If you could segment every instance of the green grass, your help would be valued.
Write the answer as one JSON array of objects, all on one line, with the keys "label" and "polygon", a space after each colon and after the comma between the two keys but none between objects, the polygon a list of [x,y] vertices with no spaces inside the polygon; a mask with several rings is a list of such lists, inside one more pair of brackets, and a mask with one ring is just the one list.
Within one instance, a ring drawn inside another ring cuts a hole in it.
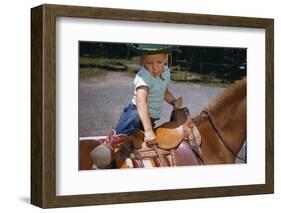
[{"label": "green grass", "polygon": [[103,71],[105,70],[94,68],[80,68],[79,78],[82,79],[93,78],[97,78],[102,77],[107,75],[107,72]]},{"label": "green grass", "polygon": [[177,71],[173,69],[172,68],[171,75],[171,80],[173,80],[175,82],[185,82],[190,84],[191,83],[209,86],[219,86],[223,87],[233,83],[233,81],[222,79],[216,78],[214,74],[210,74],[206,75],[207,74],[201,74],[192,72],[182,71]]},{"label": "green grass", "polygon": [[80,57],[80,78],[83,79],[91,77],[95,78],[103,76],[105,76],[107,71],[112,71],[125,72],[130,76],[134,76],[137,71],[139,62],[139,57],[134,57],[129,60],[125,59],[118,59],[98,58],[84,57]]},{"label": "green grass", "polygon": [[[80,79],[84,79],[92,77],[93,78],[98,78],[107,75],[107,71],[114,71],[123,72],[127,74],[125,75],[131,76],[135,76],[139,66],[140,61],[138,55],[129,60],[127,59],[116,59],[100,58],[80,57]],[[211,86],[227,86],[234,81],[218,78],[214,74],[210,73],[211,74],[200,74],[196,72],[177,71],[176,67],[171,67],[171,80],[177,83],[181,83],[196,84]]]},{"label": "green grass", "polygon": [[105,71],[114,71],[123,72],[136,73],[136,72],[138,68],[139,61],[139,57],[134,57],[131,59],[130,60],[126,59],[116,59],[100,58],[80,57],[80,69],[88,68],[101,69]]},{"label": "green grass", "polygon": [[102,65],[114,65],[118,64],[121,65],[134,64],[138,64],[139,62],[139,57],[134,57],[130,60],[126,59],[116,59],[100,58],[82,57],[80,57],[80,65],[93,65],[97,64]]}]

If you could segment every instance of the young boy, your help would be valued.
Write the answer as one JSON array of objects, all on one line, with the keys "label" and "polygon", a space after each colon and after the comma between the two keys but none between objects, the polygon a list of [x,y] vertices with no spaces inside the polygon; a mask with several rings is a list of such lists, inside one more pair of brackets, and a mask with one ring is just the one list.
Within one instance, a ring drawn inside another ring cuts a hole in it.
[{"label": "young boy", "polygon": [[171,46],[166,45],[144,44],[139,44],[138,46],[130,45],[130,48],[140,54],[141,66],[134,80],[135,89],[131,104],[125,108],[123,113],[114,129],[111,130],[104,144],[93,150],[91,155],[94,159],[95,165],[99,168],[104,168],[111,160],[109,154],[114,144],[118,144],[128,136],[132,135],[136,129],[140,129],[144,131],[144,141],[150,144],[154,144],[157,142],[155,133],[153,129],[155,125],[154,122],[159,119],[159,117],[164,101],[176,108],[180,108],[182,104],[182,98],[175,98],[168,88],[170,81],[170,71],[168,65],[168,61],[169,53],[176,49]]},{"label": "young boy", "polygon": [[141,44],[137,46],[131,46],[132,49],[140,54],[141,67],[136,76],[134,81],[135,89],[131,104],[124,110],[124,112],[115,128],[116,134],[122,134],[131,135],[136,128],[144,130],[145,136],[144,141],[151,143],[155,143],[156,137],[153,129],[155,120],[159,119],[159,117],[164,101],[176,108],[180,108],[182,104],[182,99],[180,98],[176,99],[170,91],[169,92],[168,86],[170,82],[170,71],[168,67],[168,57],[170,52],[174,50],[171,46],[163,45]]}]

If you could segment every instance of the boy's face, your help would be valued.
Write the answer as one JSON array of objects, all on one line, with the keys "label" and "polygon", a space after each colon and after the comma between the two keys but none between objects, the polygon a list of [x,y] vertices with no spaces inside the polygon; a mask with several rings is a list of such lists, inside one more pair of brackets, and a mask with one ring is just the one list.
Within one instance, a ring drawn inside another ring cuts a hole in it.
[{"label": "boy's face", "polygon": [[152,55],[143,55],[142,57],[142,61],[146,69],[155,77],[159,76],[162,72],[166,63],[167,63],[168,59],[168,54],[156,54]]}]

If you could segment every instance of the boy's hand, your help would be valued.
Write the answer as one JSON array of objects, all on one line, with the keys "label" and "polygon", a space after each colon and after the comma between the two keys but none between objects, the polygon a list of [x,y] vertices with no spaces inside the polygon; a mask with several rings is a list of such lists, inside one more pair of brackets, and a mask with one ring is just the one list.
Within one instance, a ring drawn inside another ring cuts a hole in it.
[{"label": "boy's hand", "polygon": [[148,145],[152,145],[156,144],[156,136],[153,130],[151,129],[147,131],[145,131],[144,136],[144,140]]},{"label": "boy's hand", "polygon": [[183,100],[182,101],[182,97],[180,97],[176,99],[173,103],[174,107],[177,109],[181,108]]}]

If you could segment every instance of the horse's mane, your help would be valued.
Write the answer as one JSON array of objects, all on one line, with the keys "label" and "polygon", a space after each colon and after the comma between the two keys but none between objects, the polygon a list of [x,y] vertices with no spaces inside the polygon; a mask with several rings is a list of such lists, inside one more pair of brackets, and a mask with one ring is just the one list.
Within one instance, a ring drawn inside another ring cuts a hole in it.
[{"label": "horse's mane", "polygon": [[247,80],[243,79],[236,82],[232,85],[224,90],[223,93],[216,98],[211,102],[209,104],[208,108],[212,113],[216,113],[216,112],[221,110],[234,103],[237,103],[242,99],[246,97],[246,81]]}]

